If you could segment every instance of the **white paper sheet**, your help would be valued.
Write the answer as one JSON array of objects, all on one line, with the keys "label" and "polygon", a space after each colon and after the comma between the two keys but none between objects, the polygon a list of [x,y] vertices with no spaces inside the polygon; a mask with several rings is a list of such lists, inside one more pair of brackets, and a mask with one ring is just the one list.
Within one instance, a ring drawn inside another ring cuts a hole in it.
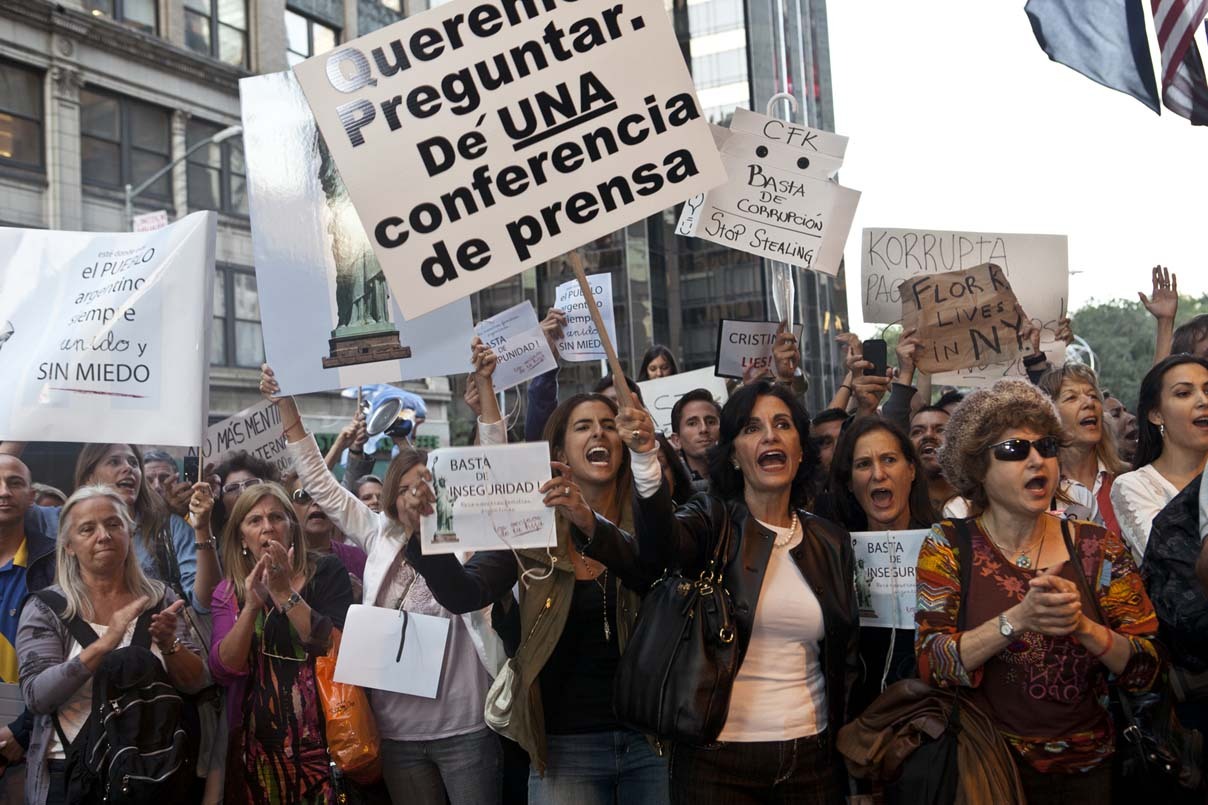
[{"label": "white paper sheet", "polygon": [[450,624],[449,618],[365,605],[351,605],[347,613],[334,678],[336,682],[430,698],[436,698],[441,679]]}]

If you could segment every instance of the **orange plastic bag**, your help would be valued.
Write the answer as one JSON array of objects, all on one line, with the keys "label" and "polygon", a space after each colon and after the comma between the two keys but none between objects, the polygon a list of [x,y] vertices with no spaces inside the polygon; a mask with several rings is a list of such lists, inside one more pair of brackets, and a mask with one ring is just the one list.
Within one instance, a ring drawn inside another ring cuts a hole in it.
[{"label": "orange plastic bag", "polygon": [[371,784],[381,778],[380,743],[375,721],[365,691],[358,686],[334,682],[334,675],[339,650],[341,634],[340,629],[332,629],[332,646],[327,655],[317,658],[315,662],[315,672],[319,695],[326,720],[326,734],[329,754],[343,773],[356,783]]}]

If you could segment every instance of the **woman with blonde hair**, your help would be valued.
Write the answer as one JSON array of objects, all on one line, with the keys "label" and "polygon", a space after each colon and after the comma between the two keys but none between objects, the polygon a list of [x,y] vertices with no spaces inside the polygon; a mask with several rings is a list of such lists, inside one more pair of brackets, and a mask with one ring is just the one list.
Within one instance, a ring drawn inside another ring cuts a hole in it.
[{"label": "woman with blonde hair", "polygon": [[1119,534],[1119,528],[1110,499],[1110,491],[1116,476],[1128,471],[1128,467],[1120,457],[1114,431],[1104,420],[1104,398],[1095,371],[1084,364],[1068,363],[1063,366],[1050,369],[1037,380],[1037,385],[1055,404],[1063,426],[1065,436],[1059,457],[1061,478],[1058,489],[1059,502],[1066,502],[1066,512],[1076,518],[1090,520]]},{"label": "woman with blonde hair", "polygon": [[226,686],[231,740],[227,763],[226,803],[323,804],[336,803],[339,793],[330,773],[323,719],[316,682],[314,660],[329,651],[333,627],[341,629],[353,593],[347,573],[336,556],[309,553],[290,500],[279,484],[263,483],[246,488],[234,504],[222,536],[225,577],[213,593],[214,629],[209,663],[216,681]]},{"label": "woman with blonde hair", "polygon": [[[176,617],[184,605],[164,583],[146,577],[131,545],[135,526],[122,495],[111,487],[92,485],[79,488],[62,507],[56,548],[57,584],[47,589],[66,602],[61,615],[39,596],[31,596],[22,612],[16,642],[23,697],[35,718],[27,756],[26,803],[66,803],[65,767],[67,748],[58,736],[57,725],[69,742],[74,741],[92,710],[92,677],[106,656],[136,639],[140,618],[146,622],[153,654],[163,663],[170,683],[183,692],[196,692],[208,683],[208,674],[183,618]],[[98,637],[85,648],[72,637],[67,623],[78,615]]]}]

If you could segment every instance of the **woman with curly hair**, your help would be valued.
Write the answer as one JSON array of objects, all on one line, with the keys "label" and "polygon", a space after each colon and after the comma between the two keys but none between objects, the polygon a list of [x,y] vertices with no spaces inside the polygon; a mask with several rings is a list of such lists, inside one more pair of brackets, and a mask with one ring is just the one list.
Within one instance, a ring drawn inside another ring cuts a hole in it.
[{"label": "woman with curly hair", "polygon": [[[1059,481],[1058,457],[1065,433],[1054,406],[1039,390],[1024,381],[1003,381],[969,395],[949,420],[940,463],[956,491],[971,501],[976,518],[939,522],[924,542],[917,567],[917,652],[920,678],[940,687],[966,687],[969,700],[991,718],[1015,753],[1029,804],[1110,801],[1114,730],[1105,703],[1109,673],[1123,690],[1145,691],[1154,683],[1163,665],[1154,642],[1158,623],[1131,555],[1118,535],[1090,522],[1064,519],[1047,512]],[[960,551],[967,550],[967,588],[962,590]],[[956,631],[961,606],[967,607],[965,631]]]}]

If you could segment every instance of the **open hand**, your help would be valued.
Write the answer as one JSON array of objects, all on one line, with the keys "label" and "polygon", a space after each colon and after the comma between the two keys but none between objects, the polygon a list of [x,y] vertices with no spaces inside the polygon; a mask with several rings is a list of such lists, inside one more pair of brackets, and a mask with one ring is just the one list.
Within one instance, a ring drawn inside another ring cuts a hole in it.
[{"label": "open hand", "polygon": [[1152,285],[1151,294],[1148,298],[1143,292],[1138,292],[1139,299],[1148,312],[1157,320],[1173,320],[1177,314],[1178,304],[1177,275],[1171,273],[1167,268],[1157,265],[1152,268]]},{"label": "open hand", "polygon": [[581,531],[590,536],[594,531],[595,516],[593,511],[586,503],[579,487],[574,481],[570,465],[552,460],[551,465],[555,475],[537,490],[544,495],[543,502],[545,506],[559,510]]}]

